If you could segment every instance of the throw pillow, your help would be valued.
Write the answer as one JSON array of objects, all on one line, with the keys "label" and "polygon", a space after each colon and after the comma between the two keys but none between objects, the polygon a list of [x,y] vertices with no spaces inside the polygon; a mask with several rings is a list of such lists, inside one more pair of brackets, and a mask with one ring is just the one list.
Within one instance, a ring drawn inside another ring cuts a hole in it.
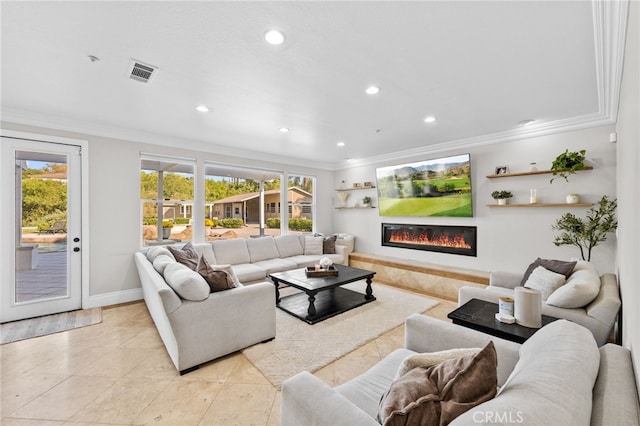
[{"label": "throw pillow", "polygon": [[227,271],[219,269],[215,269],[203,256],[198,263],[197,271],[205,280],[208,284],[211,292],[215,292],[227,290],[236,287],[236,284],[231,276]]},{"label": "throw pillow", "polygon": [[153,263],[153,262],[157,256],[164,254],[175,260],[173,256],[169,250],[166,247],[156,246],[148,249],[146,256],[149,261]]},{"label": "throw pillow", "polygon": [[172,256],[163,254],[156,257],[153,262],[153,266],[154,268],[159,274],[164,275],[165,268],[170,264],[176,262],[174,258]]},{"label": "throw pillow", "polygon": [[337,237],[334,235],[335,236],[331,236],[324,238],[323,243],[323,254],[335,254],[336,252],[335,248],[336,242]]},{"label": "throw pillow", "polygon": [[534,262],[530,264],[525,273],[521,281],[520,286],[524,286],[530,275],[538,266],[542,266],[547,269],[553,272],[561,274],[568,278],[571,273],[572,273],[577,262],[569,262],[558,260],[553,260],[537,258]]},{"label": "throw pillow", "polygon": [[164,273],[164,277],[167,283],[182,299],[194,301],[200,301],[206,299],[210,292],[209,286],[202,276],[181,263],[176,262],[166,266]]},{"label": "throw pillow", "polygon": [[455,358],[469,354],[477,354],[482,348],[457,348],[438,352],[426,353],[420,353],[411,355],[404,359],[400,365],[396,374],[395,379],[399,378],[411,370],[418,367],[429,367],[435,365],[448,359]]},{"label": "throw pillow", "polygon": [[191,242],[187,242],[181,249],[176,247],[169,246],[168,248],[175,258],[177,262],[178,262],[188,267],[192,270],[196,270],[198,264],[199,256],[195,248]]},{"label": "throw pillow", "polygon": [[446,425],[462,413],[494,397],[497,389],[497,356],[493,342],[489,342],[480,352],[449,359],[430,367],[418,367],[411,370],[392,384],[388,392],[382,397],[378,416],[380,423],[386,426],[407,425],[411,424],[422,425]]},{"label": "throw pillow", "polygon": [[305,236],[304,255],[322,255],[323,247],[323,236]]},{"label": "throw pillow", "polygon": [[545,302],[549,305],[564,308],[580,308],[585,306],[592,302],[599,294],[601,282],[597,272],[595,268],[583,266],[584,268],[578,269],[572,274],[564,285],[553,292]]},{"label": "throw pillow", "polygon": [[524,287],[537,290],[541,292],[542,300],[546,301],[552,293],[566,283],[566,279],[564,275],[548,270],[542,266],[538,266],[532,272],[524,285]]}]

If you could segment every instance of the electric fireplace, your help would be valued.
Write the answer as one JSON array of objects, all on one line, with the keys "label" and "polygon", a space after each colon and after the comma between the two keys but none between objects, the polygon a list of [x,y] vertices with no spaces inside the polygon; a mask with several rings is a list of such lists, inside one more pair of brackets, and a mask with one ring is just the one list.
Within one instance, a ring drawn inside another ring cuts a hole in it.
[{"label": "electric fireplace", "polygon": [[424,225],[396,224],[382,223],[382,245],[387,246],[446,253],[470,256],[477,256],[477,228],[473,226]]}]

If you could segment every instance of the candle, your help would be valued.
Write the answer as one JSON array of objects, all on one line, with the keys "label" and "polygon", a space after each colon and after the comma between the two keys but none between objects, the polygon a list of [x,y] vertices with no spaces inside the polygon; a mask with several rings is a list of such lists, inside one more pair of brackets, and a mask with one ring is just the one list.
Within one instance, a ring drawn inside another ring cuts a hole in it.
[{"label": "candle", "polygon": [[537,192],[535,188],[531,188],[533,189],[530,189],[530,204],[536,204],[537,202]]}]

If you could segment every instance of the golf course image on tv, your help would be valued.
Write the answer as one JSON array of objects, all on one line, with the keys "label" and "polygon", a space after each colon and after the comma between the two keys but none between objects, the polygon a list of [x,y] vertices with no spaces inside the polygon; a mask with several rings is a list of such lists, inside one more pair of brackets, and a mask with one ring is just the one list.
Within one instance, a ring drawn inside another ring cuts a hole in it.
[{"label": "golf course image on tv", "polygon": [[379,211],[380,216],[398,216],[417,217],[440,216],[473,217],[470,160],[470,153],[448,157],[421,161],[394,166],[382,167],[376,169]]}]

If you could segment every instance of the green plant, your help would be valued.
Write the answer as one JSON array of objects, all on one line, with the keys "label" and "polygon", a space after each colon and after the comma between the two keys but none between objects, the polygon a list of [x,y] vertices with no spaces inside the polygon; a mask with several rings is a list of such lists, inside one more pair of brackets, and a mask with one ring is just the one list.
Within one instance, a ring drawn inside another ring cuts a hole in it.
[{"label": "green plant", "polygon": [[569,152],[568,149],[556,157],[552,164],[551,168],[554,177],[550,180],[550,184],[559,176],[568,181],[568,175],[574,173],[579,170],[584,170],[585,166],[584,162],[585,158],[586,150],[582,150],[574,152]]},{"label": "green plant", "polygon": [[273,218],[267,218],[266,221],[266,226],[269,228],[275,229],[279,229],[280,227],[280,223],[281,223],[279,218],[271,217]]},{"label": "green plant", "polygon": [[173,222],[167,220],[163,220],[162,225],[163,228],[173,228],[174,225]]},{"label": "green plant", "polygon": [[495,199],[505,199],[512,198],[513,196],[513,194],[509,191],[504,190],[500,191],[494,191],[491,193],[491,197]]},{"label": "green plant", "polygon": [[243,220],[239,218],[225,218],[218,221],[218,224],[224,228],[230,229],[231,228],[241,228],[244,224]]},{"label": "green plant", "polygon": [[560,235],[555,237],[554,242],[555,246],[568,245],[573,245],[579,248],[583,260],[590,261],[592,249],[599,243],[606,240],[607,234],[616,230],[618,223],[615,215],[615,211],[617,207],[617,199],[609,200],[607,196],[603,196],[596,206],[589,209],[585,219],[580,218],[571,213],[565,213],[552,227],[552,229],[562,231]]},{"label": "green plant", "polygon": [[178,217],[174,219],[174,223],[177,224],[189,224],[191,220],[189,217]]},{"label": "green plant", "polygon": [[288,228],[292,230],[301,231],[308,231],[308,232],[312,231],[312,221],[311,219],[299,218],[291,218],[288,222]]},{"label": "green plant", "polygon": [[367,204],[371,203],[371,197],[367,196],[364,196],[362,200],[363,204]]}]

